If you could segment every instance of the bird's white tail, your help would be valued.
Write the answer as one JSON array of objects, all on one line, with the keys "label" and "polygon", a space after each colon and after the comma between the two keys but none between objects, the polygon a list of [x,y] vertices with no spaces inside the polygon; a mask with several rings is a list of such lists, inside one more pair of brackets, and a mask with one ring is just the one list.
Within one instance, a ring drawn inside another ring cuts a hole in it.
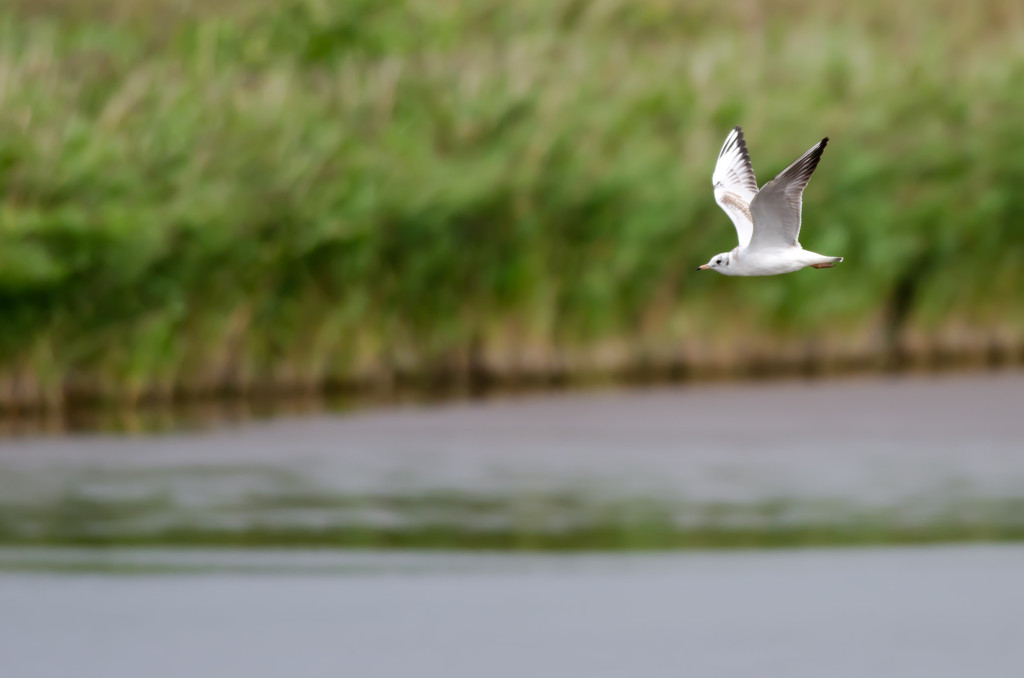
[{"label": "bird's white tail", "polygon": [[817,268],[830,268],[843,261],[843,257],[829,257],[826,261],[819,263],[811,264],[812,267]]}]

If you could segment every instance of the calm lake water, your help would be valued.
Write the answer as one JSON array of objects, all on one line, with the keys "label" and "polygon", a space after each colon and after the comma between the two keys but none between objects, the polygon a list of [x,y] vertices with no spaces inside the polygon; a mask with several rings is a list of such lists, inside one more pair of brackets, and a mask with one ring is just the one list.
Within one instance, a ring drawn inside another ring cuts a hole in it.
[{"label": "calm lake water", "polygon": [[[72,434],[0,438],[0,533],[67,541],[83,536],[151,538],[167,530],[222,531],[360,528],[411,530],[422,524],[446,526],[457,532],[498,529],[562,530],[603,520],[630,521],[635,513],[660,511],[680,523],[799,523],[862,520],[864,511],[876,511],[872,520],[927,521],[967,519],[1024,525],[1024,373],[967,376],[878,378],[840,381],[701,386],[538,396],[429,406],[405,406],[330,416],[291,417],[206,430],[155,435]],[[622,508],[630,500],[641,509]]]},{"label": "calm lake water", "polygon": [[1018,676],[1024,663],[1024,548],[1015,545],[903,549],[555,556],[351,553],[105,554],[107,561],[209,565],[218,573],[121,577],[83,574],[0,574],[0,658],[4,678],[58,678],[66,676],[129,678],[325,676],[474,678],[655,677],[701,676],[777,678],[945,678]]},{"label": "calm lake water", "polygon": [[1024,375],[875,379],[627,390],[392,408],[333,416],[319,415],[155,435],[67,434],[0,438],[0,676],[4,678],[242,676],[474,677],[753,676],[760,678],[1018,676],[1024,663],[1024,545],[769,551],[554,554],[333,550],[59,548],[26,545],[103,538],[116,545],[138,538],[158,541],[167,528],[223,536],[272,528],[279,535],[319,527],[414,531],[420,523],[451,525],[456,544],[481,530],[564,531],[602,518],[634,527],[635,511],[621,501],[659,502],[675,524],[742,522],[770,530],[801,521],[831,529],[878,520],[954,522],[999,507],[988,519],[1010,527],[1024,525]]}]

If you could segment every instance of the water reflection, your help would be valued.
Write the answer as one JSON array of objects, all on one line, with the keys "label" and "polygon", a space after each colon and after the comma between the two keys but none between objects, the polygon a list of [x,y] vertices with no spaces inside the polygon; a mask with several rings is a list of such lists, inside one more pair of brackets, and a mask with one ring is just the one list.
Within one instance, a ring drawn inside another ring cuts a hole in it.
[{"label": "water reflection", "polygon": [[323,545],[328,546],[539,549],[625,549],[718,546],[761,546],[1019,539],[1024,535],[1024,437],[1016,404],[1024,400],[1024,375],[915,378],[629,390],[354,410],[345,416],[312,414],[298,406],[296,414],[271,420],[157,435],[74,434],[0,440],[0,541],[23,544]]}]

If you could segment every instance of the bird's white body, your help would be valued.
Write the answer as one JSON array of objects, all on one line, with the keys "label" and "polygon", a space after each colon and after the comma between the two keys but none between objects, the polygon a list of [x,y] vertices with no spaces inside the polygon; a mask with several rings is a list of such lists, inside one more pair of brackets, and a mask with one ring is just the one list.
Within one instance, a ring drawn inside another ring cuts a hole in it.
[{"label": "bird's white body", "polygon": [[829,268],[842,261],[842,257],[826,256],[803,249],[798,240],[801,222],[802,194],[821,156],[828,139],[823,139],[759,190],[741,128],[737,125],[726,139],[719,154],[712,180],[716,201],[734,222],[740,244],[732,250],[715,256],[701,270],[710,269],[729,276],[767,276],[793,272],[806,267]]},{"label": "bird's white body", "polygon": [[718,257],[729,257],[719,266],[713,266],[714,270],[724,275],[739,276],[768,276],[794,272],[806,267],[830,267],[841,261],[843,257],[830,257],[806,250],[799,246],[767,249],[752,249],[748,246],[738,246],[731,251]]}]

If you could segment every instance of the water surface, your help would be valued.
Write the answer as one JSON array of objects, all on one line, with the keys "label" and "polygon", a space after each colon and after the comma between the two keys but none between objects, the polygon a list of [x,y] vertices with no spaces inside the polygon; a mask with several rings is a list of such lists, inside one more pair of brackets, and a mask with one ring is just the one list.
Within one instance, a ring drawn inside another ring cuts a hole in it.
[{"label": "water surface", "polygon": [[[452,678],[675,677],[687,675],[747,678],[809,678],[1017,676],[1024,661],[1020,632],[1024,625],[1024,546],[940,547],[936,548],[616,555],[549,556],[420,554],[260,554],[204,557],[221,568],[208,575],[115,576],[0,573],[0,654],[5,678],[96,676],[111,678],[202,676],[330,676]],[[278,574],[241,572],[247,566],[284,567]]]},{"label": "water surface", "polygon": [[918,538],[884,529],[940,526],[955,538],[1013,538],[1024,530],[1024,374],[886,378],[622,390],[390,408],[331,416],[290,417],[211,430],[151,435],[72,434],[0,439],[0,542],[264,543],[381,544],[502,546],[558,543],[567,548],[591,543],[603,547],[672,545],[676,530],[774,530],[861,527],[846,541]]}]

